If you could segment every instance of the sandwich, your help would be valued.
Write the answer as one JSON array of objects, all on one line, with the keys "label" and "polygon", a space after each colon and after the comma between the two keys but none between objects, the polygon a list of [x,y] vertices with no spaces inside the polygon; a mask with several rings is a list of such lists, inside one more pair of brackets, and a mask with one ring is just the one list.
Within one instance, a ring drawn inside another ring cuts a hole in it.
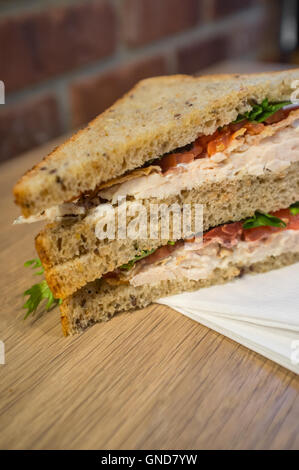
[{"label": "sandwich", "polygon": [[[298,203],[299,199],[299,107],[294,98],[299,74],[297,70],[254,75],[226,75],[202,77],[178,76],[152,78],[141,81],[119,101],[46,157],[19,180],[14,189],[15,201],[23,212],[16,222],[23,224],[45,219],[46,225],[36,237],[36,248],[46,279],[44,283],[52,299],[59,299],[64,334],[78,333],[93,323],[111,318],[114,314],[143,307],[164,296],[228,281],[245,272],[261,272],[299,261]],[[165,213],[159,210],[155,218],[156,230],[153,238],[148,227],[148,216],[153,205],[174,207],[181,213],[186,205],[191,205],[191,224],[186,233],[176,230],[172,221],[164,231]],[[120,236],[120,216],[125,215],[125,229],[132,225],[136,208],[141,205],[146,211],[146,217],[142,219],[142,230]],[[200,230],[197,225],[196,206],[202,207]],[[113,228],[113,236],[106,230],[108,226]]]}]

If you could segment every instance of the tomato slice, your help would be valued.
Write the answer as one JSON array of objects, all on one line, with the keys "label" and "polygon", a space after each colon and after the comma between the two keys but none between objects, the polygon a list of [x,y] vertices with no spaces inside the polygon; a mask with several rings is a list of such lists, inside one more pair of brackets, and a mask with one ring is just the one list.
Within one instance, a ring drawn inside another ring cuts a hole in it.
[{"label": "tomato slice", "polygon": [[248,122],[244,124],[245,129],[246,128],[249,135],[255,135],[259,134],[264,130],[265,126],[263,123],[259,123],[251,122],[248,121]]},{"label": "tomato slice", "polygon": [[185,152],[187,153],[177,154],[176,161],[177,165],[180,164],[189,163],[193,161],[194,161],[194,154],[191,152]]},{"label": "tomato slice", "polygon": [[162,170],[162,172],[165,172],[169,169],[176,166],[177,164],[177,154],[173,153],[163,157],[160,161],[159,164]]},{"label": "tomato slice", "polygon": [[190,150],[180,153],[174,153],[167,155],[161,159],[160,164],[163,172],[175,167],[180,163],[189,163],[195,159],[199,158],[210,157],[216,153],[225,151],[233,140],[241,136],[246,133],[250,135],[258,135],[264,130],[266,125],[270,125],[280,121],[286,118],[292,110],[299,109],[299,104],[298,106],[290,109],[281,109],[268,118],[262,123],[249,121],[245,119],[237,123],[232,123],[223,127],[222,129],[217,129],[212,135],[200,135],[194,142]]},{"label": "tomato slice", "polygon": [[195,159],[199,157],[202,153],[204,149],[202,145],[199,143],[198,142],[198,138],[193,144],[193,145],[189,152],[193,154]]},{"label": "tomato slice", "polygon": [[225,132],[220,132],[218,136],[207,144],[207,152],[209,156],[211,156],[216,153],[225,151],[226,149],[229,145],[231,141],[231,133],[228,131],[223,131]]}]

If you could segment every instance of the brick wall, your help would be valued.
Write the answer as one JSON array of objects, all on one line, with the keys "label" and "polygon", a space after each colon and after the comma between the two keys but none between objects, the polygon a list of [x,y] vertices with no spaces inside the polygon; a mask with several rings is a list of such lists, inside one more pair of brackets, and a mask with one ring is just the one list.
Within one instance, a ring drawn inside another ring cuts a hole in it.
[{"label": "brick wall", "polygon": [[130,88],[136,81],[149,76],[174,73],[194,73],[218,61],[231,58],[260,58],[270,54],[277,41],[278,19],[278,1],[274,0],[55,0],[0,0],[0,80],[4,81],[6,89],[6,105],[0,105],[0,160],[7,159],[72,129],[82,125],[109,106],[116,99]]}]

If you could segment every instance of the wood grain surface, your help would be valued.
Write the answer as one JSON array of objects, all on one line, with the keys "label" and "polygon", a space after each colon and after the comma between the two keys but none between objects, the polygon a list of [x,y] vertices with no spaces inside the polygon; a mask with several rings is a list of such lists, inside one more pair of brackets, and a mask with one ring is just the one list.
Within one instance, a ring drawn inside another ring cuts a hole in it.
[{"label": "wood grain surface", "polygon": [[24,321],[21,306],[23,302],[22,292],[37,279],[22,264],[35,255],[33,240],[39,225],[12,226],[12,221],[19,213],[12,200],[11,189],[17,178],[58,143],[52,143],[0,166],[1,233],[0,237],[1,285],[0,340],[5,341],[6,365],[0,365],[0,448],[5,449],[269,449],[299,449],[299,380],[296,375],[197,323],[165,307],[155,305],[132,314],[119,315],[107,323],[94,326],[81,336],[66,339],[62,336],[58,309]]}]

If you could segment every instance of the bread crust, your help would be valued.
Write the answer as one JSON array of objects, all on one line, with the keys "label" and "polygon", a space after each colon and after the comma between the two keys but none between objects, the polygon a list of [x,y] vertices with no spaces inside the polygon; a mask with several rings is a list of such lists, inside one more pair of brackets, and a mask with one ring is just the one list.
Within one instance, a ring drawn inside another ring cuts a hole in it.
[{"label": "bread crust", "polygon": [[182,75],[150,78],[140,82],[112,106],[48,155],[24,175],[15,186],[14,191],[15,202],[20,206],[24,216],[30,216],[52,206],[76,198],[83,192],[94,190],[98,185],[144,164],[147,160],[157,157],[166,152],[194,141],[199,133],[210,134],[219,126],[227,124],[235,119],[238,113],[250,109],[250,100],[262,101],[266,97],[273,101],[288,99],[293,90],[292,81],[299,78],[299,68],[287,71],[247,75],[232,74],[197,77]]}]

